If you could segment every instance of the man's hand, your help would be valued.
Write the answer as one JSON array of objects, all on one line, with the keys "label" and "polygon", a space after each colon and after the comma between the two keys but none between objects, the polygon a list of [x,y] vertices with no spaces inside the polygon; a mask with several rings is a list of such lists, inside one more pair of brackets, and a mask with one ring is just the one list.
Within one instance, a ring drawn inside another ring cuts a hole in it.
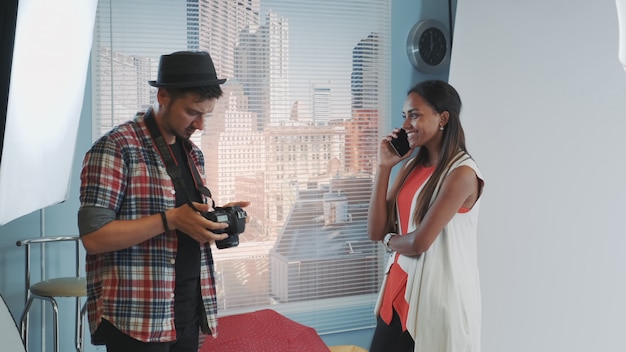
[{"label": "man's hand", "polygon": [[[228,237],[228,234],[215,234],[210,230],[219,230],[227,228],[229,224],[214,222],[209,220],[204,217],[197,211],[187,204],[179,207],[168,210],[166,215],[170,229],[175,229],[181,231],[202,244],[224,239]],[[209,205],[207,204],[193,202],[194,207],[201,212],[207,212],[211,210]]]}]

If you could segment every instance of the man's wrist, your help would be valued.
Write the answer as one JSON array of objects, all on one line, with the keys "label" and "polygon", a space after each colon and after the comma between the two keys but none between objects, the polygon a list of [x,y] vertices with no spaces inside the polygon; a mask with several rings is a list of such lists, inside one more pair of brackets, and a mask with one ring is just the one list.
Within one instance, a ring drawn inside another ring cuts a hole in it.
[{"label": "man's wrist", "polygon": [[163,227],[164,229],[164,233],[168,233],[170,230],[168,222],[165,211],[163,211],[159,213],[161,218]]}]

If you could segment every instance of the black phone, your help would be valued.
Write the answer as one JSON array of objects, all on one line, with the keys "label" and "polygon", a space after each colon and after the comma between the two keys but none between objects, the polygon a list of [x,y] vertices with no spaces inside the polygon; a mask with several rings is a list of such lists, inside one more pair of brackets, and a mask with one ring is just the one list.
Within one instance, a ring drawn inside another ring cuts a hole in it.
[{"label": "black phone", "polygon": [[406,132],[404,129],[400,129],[397,134],[398,138],[393,139],[390,143],[395,152],[400,156],[404,156],[405,154],[409,152],[410,148]]}]

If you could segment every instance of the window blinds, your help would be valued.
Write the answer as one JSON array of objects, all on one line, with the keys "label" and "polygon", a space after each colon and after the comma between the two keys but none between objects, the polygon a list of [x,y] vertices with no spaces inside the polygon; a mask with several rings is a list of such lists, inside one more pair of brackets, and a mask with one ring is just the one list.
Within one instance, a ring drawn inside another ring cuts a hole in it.
[{"label": "window blinds", "polygon": [[191,139],[203,150],[206,162],[206,180],[218,206],[234,200],[249,200],[253,203],[246,209],[250,219],[237,247],[214,251],[220,316],[267,308],[274,309],[303,324],[313,327],[321,334],[375,326],[373,310],[380,283],[383,260],[379,245],[368,240],[366,218],[381,134],[390,130],[389,114],[390,48],[390,0],[331,1],[325,0],[290,1],[286,0],[99,0],[92,57],[94,104],[93,139],[97,138],[114,126],[129,119],[155,102],[155,91],[146,81],[155,79],[160,55],[180,50],[206,50],[212,55],[219,77],[227,78],[223,96],[206,122],[205,131],[196,133]]}]

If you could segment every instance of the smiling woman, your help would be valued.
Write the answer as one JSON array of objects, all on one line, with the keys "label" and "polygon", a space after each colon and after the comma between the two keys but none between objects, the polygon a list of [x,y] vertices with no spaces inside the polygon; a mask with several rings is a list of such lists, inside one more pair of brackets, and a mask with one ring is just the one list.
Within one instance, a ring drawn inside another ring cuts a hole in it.
[{"label": "smiling woman", "polygon": [[[390,149],[389,142],[397,130],[380,140],[378,172],[372,193],[368,221],[368,232],[371,240],[382,241],[390,254],[386,268],[384,281],[376,308],[378,322],[370,348],[370,352],[399,351],[409,352],[450,351],[480,352],[481,317],[480,288],[477,261],[477,225],[480,202],[484,182],[478,167],[467,151],[463,129],[460,122],[461,100],[456,90],[445,81],[430,80],[421,82],[410,89],[403,107],[404,122],[402,128],[407,131],[409,145],[412,150],[419,148],[414,155],[399,156]],[[389,186],[391,169],[402,162],[398,177]]]}]

